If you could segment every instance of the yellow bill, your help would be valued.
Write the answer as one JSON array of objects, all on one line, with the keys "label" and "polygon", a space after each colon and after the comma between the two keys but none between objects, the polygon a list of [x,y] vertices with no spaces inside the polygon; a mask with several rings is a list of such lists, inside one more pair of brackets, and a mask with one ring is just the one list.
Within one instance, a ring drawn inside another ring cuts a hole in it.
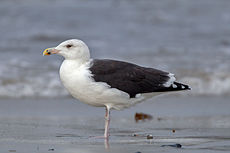
[{"label": "yellow bill", "polygon": [[54,48],[48,48],[43,51],[43,56],[47,55],[56,54],[60,51]]}]

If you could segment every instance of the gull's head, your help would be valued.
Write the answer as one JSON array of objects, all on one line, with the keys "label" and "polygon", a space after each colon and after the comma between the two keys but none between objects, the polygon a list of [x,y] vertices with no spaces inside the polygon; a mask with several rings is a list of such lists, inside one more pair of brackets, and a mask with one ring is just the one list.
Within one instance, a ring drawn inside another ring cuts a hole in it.
[{"label": "gull's head", "polygon": [[70,39],[72,40],[67,40],[63,42],[56,47],[50,48],[45,49],[43,53],[43,55],[48,55],[57,54],[62,56],[66,59],[75,60],[79,60],[88,61],[90,57],[90,55],[89,50],[87,46],[83,41],[76,39]]}]

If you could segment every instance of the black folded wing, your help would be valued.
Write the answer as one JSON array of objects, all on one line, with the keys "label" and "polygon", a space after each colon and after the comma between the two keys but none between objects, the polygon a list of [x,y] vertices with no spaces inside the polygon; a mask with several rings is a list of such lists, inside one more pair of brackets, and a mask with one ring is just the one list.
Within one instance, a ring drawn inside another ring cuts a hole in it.
[{"label": "black folded wing", "polygon": [[111,86],[111,88],[116,88],[129,94],[131,99],[132,98],[133,98],[137,95],[135,94],[144,93],[159,92],[174,91],[190,89],[189,86],[180,83],[174,82],[170,82],[173,76],[168,75],[170,74],[170,73],[151,68],[147,68],[143,67],[133,64],[125,62],[112,60],[93,60],[90,69],[93,75],[93,79],[97,82],[104,82]]}]

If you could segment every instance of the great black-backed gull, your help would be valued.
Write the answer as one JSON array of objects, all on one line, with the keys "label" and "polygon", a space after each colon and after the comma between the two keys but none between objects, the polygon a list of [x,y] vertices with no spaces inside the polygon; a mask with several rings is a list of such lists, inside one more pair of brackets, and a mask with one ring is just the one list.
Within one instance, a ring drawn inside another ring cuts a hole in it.
[{"label": "great black-backed gull", "polygon": [[175,82],[174,74],[151,68],[148,68],[125,62],[106,59],[91,59],[89,49],[83,41],[76,39],[72,39],[63,42],[56,47],[44,50],[43,55],[59,54],[65,58],[60,68],[60,77],[63,84],[72,96],[80,101],[93,106],[104,107],[106,108],[105,120],[105,127],[104,138],[109,138],[110,109],[120,110],[134,105],[152,97],[166,92],[184,90],[188,90],[191,88],[187,85]]}]

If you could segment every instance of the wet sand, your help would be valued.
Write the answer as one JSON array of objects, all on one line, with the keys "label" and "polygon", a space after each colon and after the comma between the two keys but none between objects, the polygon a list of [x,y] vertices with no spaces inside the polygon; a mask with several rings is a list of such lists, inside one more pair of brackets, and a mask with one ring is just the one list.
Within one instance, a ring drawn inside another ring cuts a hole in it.
[{"label": "wet sand", "polygon": [[[104,109],[92,107],[81,103],[71,98],[63,99],[40,99],[0,100],[0,152],[14,152],[29,153],[33,152],[42,153],[48,152],[61,153],[65,153],[80,152],[84,153],[97,152],[108,152],[105,146],[110,147],[109,152],[117,152],[133,153],[140,152],[144,153],[149,152],[196,152],[200,153],[207,152],[230,152],[230,109],[229,97],[182,97],[168,96],[166,97],[158,97],[145,102],[129,109],[121,111],[112,111],[111,132],[111,136],[109,144],[105,145],[103,139],[88,138],[91,136],[96,136],[103,135],[104,125]],[[153,117],[152,120],[143,122],[143,121],[136,123],[134,118],[135,112],[140,112],[149,114]],[[182,149],[169,146],[177,143],[182,145]],[[153,139],[147,139],[146,136],[150,134],[153,135]]]}]

